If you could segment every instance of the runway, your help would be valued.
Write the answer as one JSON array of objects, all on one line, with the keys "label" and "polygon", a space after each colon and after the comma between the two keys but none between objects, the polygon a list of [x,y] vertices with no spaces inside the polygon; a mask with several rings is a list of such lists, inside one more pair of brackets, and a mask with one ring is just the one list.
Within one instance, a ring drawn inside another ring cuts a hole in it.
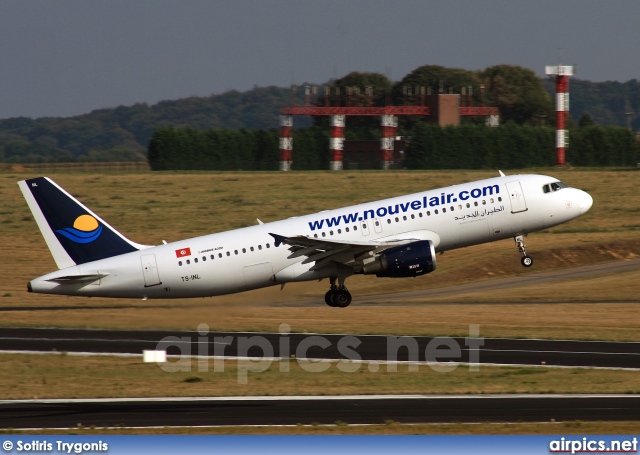
[{"label": "runway", "polygon": [[131,331],[107,330],[15,328],[0,328],[0,352],[66,352],[108,354],[142,354],[143,350],[166,350],[169,356],[210,356],[230,358],[275,358],[344,359],[381,362],[451,362],[508,365],[533,365],[640,369],[640,342],[574,341],[531,339],[483,338],[474,337],[458,338],[411,337],[328,334],[211,332],[139,330]]},{"label": "runway", "polygon": [[488,395],[448,396],[395,396],[295,397],[236,397],[179,399],[51,400],[27,400],[0,402],[0,428],[23,429],[92,427],[152,427],[329,424],[383,424],[393,422],[403,423],[488,422],[615,421],[640,421],[640,395]]}]

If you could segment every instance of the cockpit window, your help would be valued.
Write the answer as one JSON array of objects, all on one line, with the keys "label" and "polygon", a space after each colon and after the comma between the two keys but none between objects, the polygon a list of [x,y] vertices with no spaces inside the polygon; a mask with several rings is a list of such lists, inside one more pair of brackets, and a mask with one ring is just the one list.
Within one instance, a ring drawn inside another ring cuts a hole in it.
[{"label": "cockpit window", "polygon": [[565,184],[559,181],[548,184],[543,185],[543,192],[546,193],[554,192],[559,190],[563,188],[567,188],[569,187]]}]

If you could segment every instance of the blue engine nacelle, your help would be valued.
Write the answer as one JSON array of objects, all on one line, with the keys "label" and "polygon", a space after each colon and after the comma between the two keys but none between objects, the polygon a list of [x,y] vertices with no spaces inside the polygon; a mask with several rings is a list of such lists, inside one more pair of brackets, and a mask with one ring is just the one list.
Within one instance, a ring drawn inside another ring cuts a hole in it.
[{"label": "blue engine nacelle", "polygon": [[376,274],[377,277],[413,277],[429,273],[436,269],[436,257],[433,242],[429,240],[423,240],[388,249],[381,253],[376,260],[363,266],[363,274]]}]

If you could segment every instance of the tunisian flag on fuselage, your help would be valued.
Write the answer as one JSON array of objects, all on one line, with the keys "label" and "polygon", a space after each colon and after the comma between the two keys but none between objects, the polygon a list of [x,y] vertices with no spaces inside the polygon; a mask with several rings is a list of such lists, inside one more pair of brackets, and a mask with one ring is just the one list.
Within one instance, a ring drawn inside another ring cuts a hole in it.
[{"label": "tunisian flag on fuselage", "polygon": [[187,256],[190,256],[191,254],[190,248],[185,248],[176,250],[175,249],[176,257],[179,258]]}]

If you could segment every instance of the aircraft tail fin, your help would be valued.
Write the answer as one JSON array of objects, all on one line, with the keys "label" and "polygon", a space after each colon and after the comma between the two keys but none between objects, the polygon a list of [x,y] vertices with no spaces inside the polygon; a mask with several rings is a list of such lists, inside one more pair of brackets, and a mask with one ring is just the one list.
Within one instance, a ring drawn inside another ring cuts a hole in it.
[{"label": "aircraft tail fin", "polygon": [[59,269],[135,251],[148,247],[130,241],[50,179],[44,176],[17,182]]}]

